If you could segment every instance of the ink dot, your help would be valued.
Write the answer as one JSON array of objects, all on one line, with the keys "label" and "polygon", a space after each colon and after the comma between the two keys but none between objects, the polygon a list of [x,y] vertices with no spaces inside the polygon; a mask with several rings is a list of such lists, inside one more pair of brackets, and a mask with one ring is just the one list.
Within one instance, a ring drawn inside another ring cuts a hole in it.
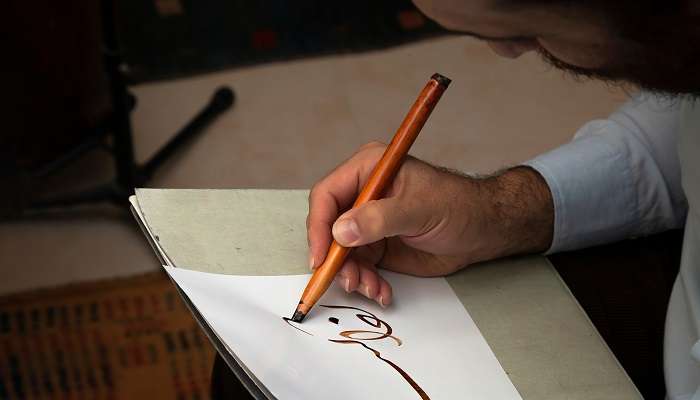
[{"label": "ink dot", "polygon": [[340,323],[339,322],[339,319],[335,317],[330,317],[328,318],[329,322],[336,324]]}]

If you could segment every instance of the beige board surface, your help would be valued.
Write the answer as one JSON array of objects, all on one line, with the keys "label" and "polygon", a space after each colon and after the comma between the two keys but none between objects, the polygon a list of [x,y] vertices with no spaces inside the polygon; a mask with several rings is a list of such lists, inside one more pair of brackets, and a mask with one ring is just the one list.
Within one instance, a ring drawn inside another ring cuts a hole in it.
[{"label": "beige board surface", "polygon": [[[500,260],[472,266],[446,278],[449,283],[474,320],[523,398],[528,399],[640,399],[640,395],[555,270],[544,257],[531,256]],[[206,272],[242,275],[272,275],[308,273],[305,222],[308,206],[306,190],[230,190],[138,189],[137,194],[138,205],[145,220],[159,244],[175,266]]]}]

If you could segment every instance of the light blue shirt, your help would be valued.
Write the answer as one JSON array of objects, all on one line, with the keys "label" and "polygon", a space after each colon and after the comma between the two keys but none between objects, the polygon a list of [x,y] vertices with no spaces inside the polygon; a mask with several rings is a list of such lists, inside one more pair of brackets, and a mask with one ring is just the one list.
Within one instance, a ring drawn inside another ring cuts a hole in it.
[{"label": "light blue shirt", "polygon": [[575,134],[573,141],[525,163],[539,172],[549,185],[553,198],[555,212],[554,237],[549,253],[581,248],[637,236],[641,236],[683,226],[687,211],[686,199],[681,186],[681,174],[677,150],[680,101],[643,93],[634,97],[606,119],[590,121]]},{"label": "light blue shirt", "polygon": [[553,198],[555,212],[554,237],[549,253],[575,249],[685,226],[685,231],[680,270],[670,298],[666,320],[664,343],[664,369],[668,400],[700,400],[700,103],[691,99],[670,99],[643,93],[634,97],[608,118],[588,123],[577,132],[573,141],[526,163],[540,173],[549,185]]}]

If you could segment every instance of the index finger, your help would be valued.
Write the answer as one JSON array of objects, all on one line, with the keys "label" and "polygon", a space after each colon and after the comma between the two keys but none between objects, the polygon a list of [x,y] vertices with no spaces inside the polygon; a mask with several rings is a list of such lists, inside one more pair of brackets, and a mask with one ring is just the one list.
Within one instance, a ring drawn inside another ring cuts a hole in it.
[{"label": "index finger", "polygon": [[372,143],[364,146],[355,154],[314,185],[309,196],[309,211],[306,222],[310,256],[310,266],[314,268],[322,263],[332,240],[332,225],[340,214],[351,206],[368,177],[383,151],[384,145]]}]

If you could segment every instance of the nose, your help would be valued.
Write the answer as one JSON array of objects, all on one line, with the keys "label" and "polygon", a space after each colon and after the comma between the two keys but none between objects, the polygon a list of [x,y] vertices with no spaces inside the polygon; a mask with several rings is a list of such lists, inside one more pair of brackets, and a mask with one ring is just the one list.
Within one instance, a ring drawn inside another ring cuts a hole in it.
[{"label": "nose", "polygon": [[500,56],[508,58],[514,59],[528,52],[536,50],[538,45],[536,40],[513,41],[489,41],[488,44],[493,51]]}]

